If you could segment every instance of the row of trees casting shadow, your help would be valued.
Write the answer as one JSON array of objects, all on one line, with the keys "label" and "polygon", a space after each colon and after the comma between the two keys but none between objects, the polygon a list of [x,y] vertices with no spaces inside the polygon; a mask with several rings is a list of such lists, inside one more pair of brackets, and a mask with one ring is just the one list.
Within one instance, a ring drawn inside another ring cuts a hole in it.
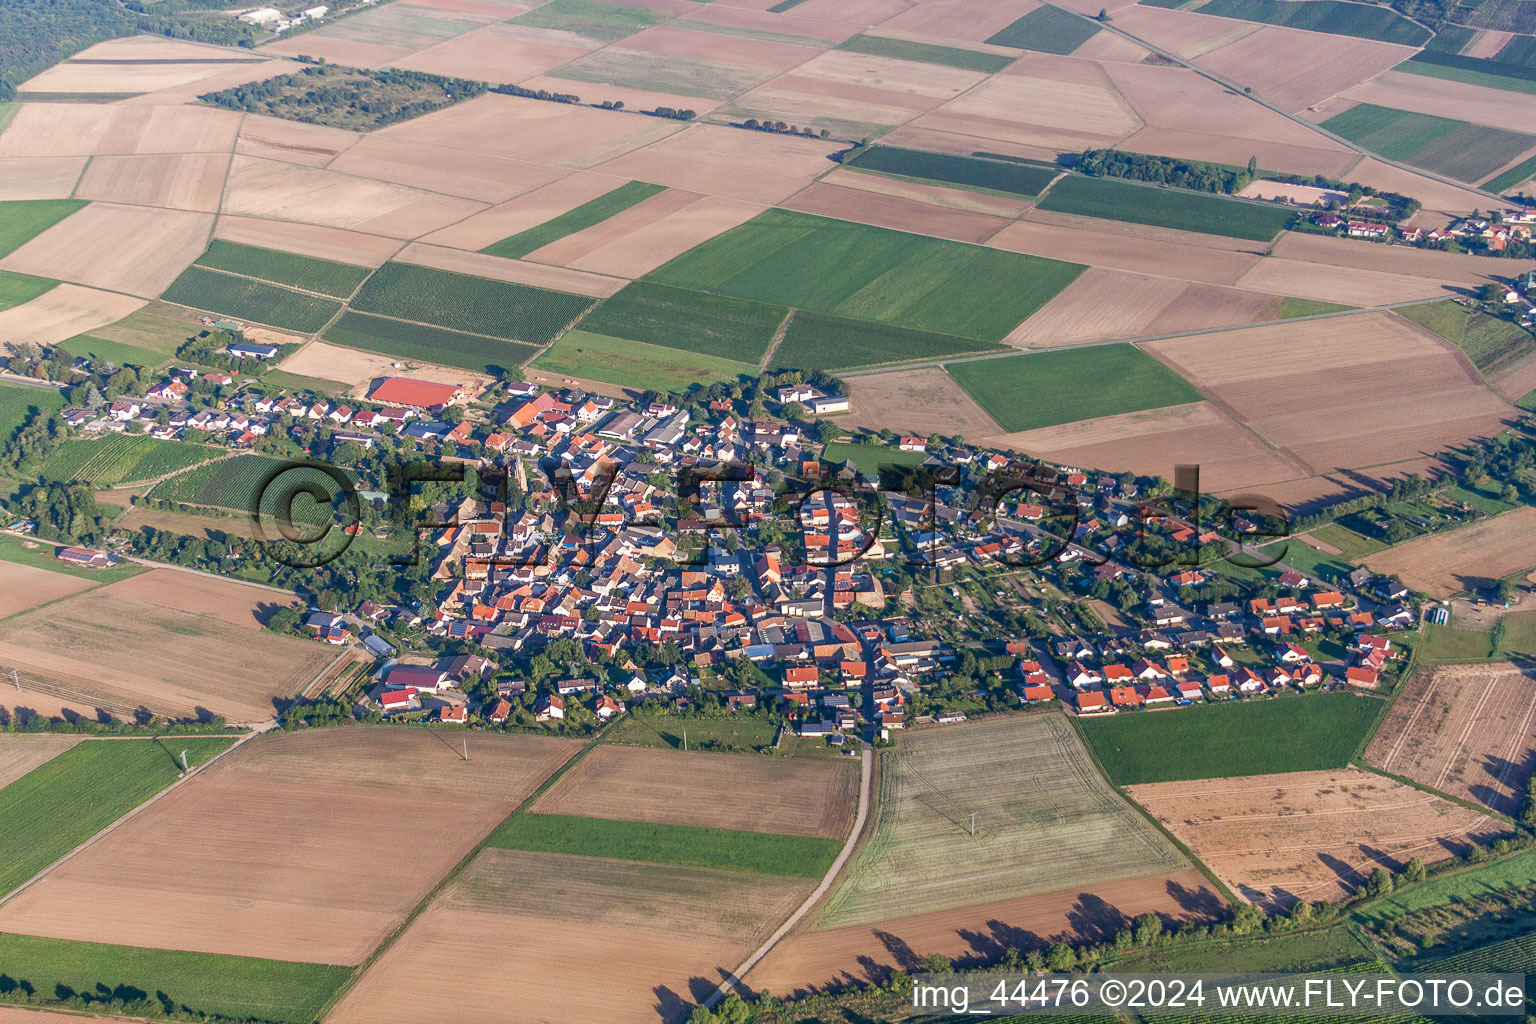
[{"label": "row of trees casting shadow", "polygon": [[109,1011],[143,1017],[156,1017],[213,1024],[277,1024],[260,1018],[232,1017],[203,1012],[179,1003],[161,990],[151,994],[140,988],[124,983],[113,986],[100,981],[91,988],[79,990],[62,983],[55,984],[50,992],[41,992],[29,981],[0,973],[0,1003],[81,1010],[96,1012]]}]

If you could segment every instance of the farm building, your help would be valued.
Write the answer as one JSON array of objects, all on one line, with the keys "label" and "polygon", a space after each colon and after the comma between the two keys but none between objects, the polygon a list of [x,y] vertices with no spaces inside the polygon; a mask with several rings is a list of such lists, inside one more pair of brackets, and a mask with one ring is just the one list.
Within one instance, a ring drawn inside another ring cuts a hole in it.
[{"label": "farm building", "polygon": [[376,402],[422,409],[436,409],[459,403],[466,397],[462,388],[456,385],[425,381],[401,377],[388,377],[379,381],[368,395],[369,400]]},{"label": "farm building", "polygon": [[274,345],[268,345],[245,342],[236,342],[227,346],[225,351],[230,355],[239,358],[252,357],[262,359],[268,359],[276,357],[279,351],[279,347]]},{"label": "farm building", "polygon": [[106,552],[97,550],[78,547],[64,547],[57,550],[56,557],[60,560],[80,567],[96,569],[107,568],[115,564],[115,559]]}]

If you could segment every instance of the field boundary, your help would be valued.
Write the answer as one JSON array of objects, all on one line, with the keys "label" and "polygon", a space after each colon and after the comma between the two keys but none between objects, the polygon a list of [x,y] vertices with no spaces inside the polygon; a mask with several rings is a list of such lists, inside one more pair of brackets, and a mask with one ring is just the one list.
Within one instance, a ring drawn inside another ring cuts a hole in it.
[{"label": "field boundary", "polygon": [[1235,906],[1242,902],[1202,859],[1196,856],[1190,848],[1175,836],[1150,812],[1126,792],[1125,788],[1114,783],[1087,737],[1076,717],[1062,712],[1072,730],[1076,733],[1082,746],[1087,752],[1090,762],[1108,786],[1149,823],[1202,873],[1231,905]]},{"label": "field boundary", "polygon": [[1515,821],[1507,815],[1488,807],[1441,791],[1430,786],[1407,777],[1398,775],[1361,761],[1351,766],[1375,775],[1395,781],[1427,794],[1458,805],[1464,808],[1505,822],[1514,827]]},{"label": "field boundary", "polygon": [[[252,738],[268,730],[264,729],[253,729],[236,738],[234,742],[196,767],[185,772],[170,784],[148,799],[106,826],[87,840],[55,860],[29,879],[9,892],[0,896],[1,907],[41,880],[61,865],[95,844],[146,809],[198,775],[210,765],[238,748]],[[118,737],[119,739],[143,742],[159,742],[168,737],[154,736],[150,737]],[[216,735],[212,738],[222,738]]]}]

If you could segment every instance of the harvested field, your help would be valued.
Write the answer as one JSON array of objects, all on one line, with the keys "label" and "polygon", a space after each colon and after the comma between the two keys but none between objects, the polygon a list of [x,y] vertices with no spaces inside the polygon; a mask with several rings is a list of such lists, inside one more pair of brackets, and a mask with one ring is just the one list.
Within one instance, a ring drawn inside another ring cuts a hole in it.
[{"label": "harvested field", "polygon": [[626,184],[626,179],[598,172],[580,171],[572,173],[551,170],[551,181],[425,237],[424,242],[456,248],[482,251],[502,240],[534,228],[610,193]]},{"label": "harvested field", "polygon": [[880,31],[885,34],[904,35],[926,40],[951,40],[979,44],[1039,6],[1037,0],[938,0],[938,2],[916,4],[880,25]]},{"label": "harvested field", "polygon": [[1170,874],[1070,888],[1032,896],[880,922],[877,926],[853,926],[822,931],[799,931],[788,936],[746,976],[749,987],[783,996],[851,983],[883,982],[891,970],[922,971],[921,957],[939,952],[961,965],[994,962],[1005,948],[1042,949],[1050,942],[1093,943],[1105,942],[1140,913],[1154,912],[1166,921],[1205,920],[1216,917],[1225,903],[1199,871],[1191,869]]},{"label": "harvested field", "polygon": [[64,734],[40,734],[6,733],[0,735],[0,790],[80,742],[84,737]]},{"label": "harvested field", "polygon": [[827,168],[827,157],[844,144],[822,139],[794,138],[738,130],[716,125],[696,124],[681,132],[602,164],[603,171],[671,187],[754,202],[773,203],[788,198]]},{"label": "harvested field", "polygon": [[[870,834],[813,922],[816,929],[875,922],[1060,890],[1066,885],[1159,875],[1188,866],[1183,857],[1121,800],[1093,768],[1084,747],[1063,717],[1052,714],[992,719],[955,730],[920,731],[906,738],[899,752],[882,753],[880,791]],[[978,814],[978,834],[969,835],[971,812]]]},{"label": "harvested field", "polygon": [[1300,233],[1285,233],[1274,245],[1274,255],[1290,260],[1344,268],[1353,268],[1412,277],[1475,289],[1513,274],[1519,275],[1536,267],[1536,260],[1510,260],[1507,267],[1492,264],[1487,258],[1399,246],[1389,246],[1358,240]]},{"label": "harvested field", "polygon": [[13,158],[0,160],[0,201],[52,199],[66,198],[71,195],[86,163],[86,157],[37,157],[33,158]]},{"label": "harvested field", "polygon": [[672,189],[529,256],[576,269],[626,278],[637,278],[690,248],[761,213],[762,207],[738,201]]},{"label": "harvested field", "polygon": [[214,238],[264,248],[290,252],[300,255],[371,267],[382,265],[401,248],[401,242],[396,239],[321,226],[225,215],[218,218],[213,233]]},{"label": "harvested field", "polygon": [[[640,118],[621,112],[493,94],[488,94],[382,130],[378,136],[573,168],[589,167],[684,130],[684,123],[660,118]],[[626,175],[665,184],[661,180],[633,174]]]},{"label": "harvested field", "polygon": [[70,284],[60,284],[29,302],[0,311],[0,336],[9,344],[53,345],[123,319],[145,305],[145,300]]},{"label": "harvested field", "polygon": [[1027,75],[1010,71],[992,78],[913,122],[916,126],[1020,144],[1074,150],[1110,146],[1143,127],[1143,122],[1107,81],[1094,84]]},{"label": "harvested field", "polygon": [[260,59],[260,55],[243,48],[222,46],[185,40],[178,40],[158,35],[140,34],[96,43],[74,54],[70,59],[76,61],[148,62],[175,61],[218,61],[236,63],[244,63]]},{"label": "harvested field", "polygon": [[16,249],[0,263],[0,269],[144,296],[158,296],[205,248],[214,217],[208,214],[93,203]]},{"label": "harvested field", "polygon": [[997,435],[1002,428],[939,367],[889,372],[849,378],[851,411],[838,421],[848,426],[913,433],[925,436],[935,432],[960,435],[968,439]]},{"label": "harvested field", "polygon": [[1012,332],[1006,342],[1020,348],[1048,348],[1089,341],[1140,337],[1190,330],[1237,325],[1279,318],[1279,297],[1232,288],[1190,284],[1171,278],[1132,274],[1094,267],[1089,269],[1057,297]]},{"label": "harvested field", "polygon": [[[264,721],[273,714],[273,701],[301,690],[335,654],[320,645],[263,631],[258,616],[293,602],[272,591],[171,570],[154,570],[17,615],[0,624],[0,664],[19,669],[24,685],[72,701],[129,714],[142,706],[169,717],[191,717],[202,707],[237,721]],[[103,663],[101,650],[115,650],[116,658]]]},{"label": "harvested field", "polygon": [[943,184],[930,184],[883,175],[866,173],[845,167],[836,169],[821,179],[819,183],[885,195],[907,198],[929,205],[954,210],[992,215],[1012,219],[1032,208],[1032,200],[996,195]]},{"label": "harvested field", "polygon": [[399,238],[414,238],[484,209],[484,204],[461,198],[439,195],[400,185],[313,168],[237,155],[232,162],[223,209],[225,213],[266,219],[289,220]]},{"label": "harvested field", "polygon": [[[260,736],[160,801],[0,910],[0,927],[13,932],[150,947],[349,965],[359,963],[435,885],[437,881],[581,745],[575,741],[531,736],[479,736],[472,759],[464,762],[450,742],[427,731],[357,727]],[[172,875],[161,870],[166,836],[174,836],[178,868]],[[390,885],[379,885],[358,865],[390,863]]]},{"label": "harvested field", "polygon": [[1536,111],[1527,94],[1402,72],[1388,71],[1347,91],[1344,96],[1351,100],[1478,124],[1529,134],[1536,134]]},{"label": "harvested field", "polygon": [[1353,892],[1377,866],[1396,872],[1415,855],[1430,865],[1464,852],[1471,835],[1486,840],[1511,831],[1504,823],[1390,779],[1352,768],[1225,779],[1218,786],[1206,781],[1129,786],[1127,792],[1159,820],[1240,896],[1269,910],[1286,910],[1298,900],[1333,902]]},{"label": "harvested field", "polygon": [[991,247],[1067,260],[1112,269],[1220,285],[1232,285],[1260,261],[1258,254],[1159,240],[1132,237],[1125,226],[1107,222],[1104,230],[1091,230],[1046,223],[1017,221],[1005,227],[987,242]]},{"label": "harvested field", "polygon": [[[487,849],[359,981],[326,1018],[334,1024],[436,1024],[445,1001],[454,1003],[461,1024],[583,1024],[594,1019],[621,1024],[680,1024],[692,1008],[787,916],[812,888],[813,882],[706,869]],[[498,966],[475,984],[480,998],[461,1002],[462,982],[450,971],[417,971],[422,962],[471,963],[492,961]],[[590,977],[592,966],[613,956],[622,949],[625,965],[578,1003],[570,998],[571,987]],[[538,977],[553,983],[528,986],[528,979]]]},{"label": "harvested field", "polygon": [[318,125],[311,125],[247,113],[241,124],[235,151],[240,154],[314,166],[323,166],[364,137],[359,133]]},{"label": "harvested field", "polygon": [[410,186],[431,192],[494,203],[544,185],[562,173],[550,167],[490,154],[450,151],[438,146],[420,144],[393,138],[368,136],[327,164],[329,170]]},{"label": "harvested field", "polygon": [[[713,105],[710,101],[723,101],[751,88],[772,75],[772,69],[634,47],[640,37],[631,37],[621,46],[612,46],[577,59],[555,70],[549,77],[561,80],[634,89],[673,97],[675,102],[688,108],[707,112]],[[800,47],[784,47],[774,44],[667,28],[670,35],[668,49],[684,49],[671,41],[673,36],[682,35],[701,44],[686,48],[706,50],[713,48],[728,52],[748,45],[793,50],[802,60],[813,52]],[[716,39],[725,44],[716,46]]]},{"label": "harvested field", "polygon": [[503,258],[417,242],[409,244],[396,258],[404,262],[478,277],[599,298],[610,296],[623,288],[628,282],[622,279],[542,264]]},{"label": "harvested field", "polygon": [[1376,767],[1507,815],[1519,816],[1526,783],[1536,765],[1536,683],[1528,672],[1507,661],[1475,665],[1447,665],[1413,675],[1366,751],[1366,758]]},{"label": "harvested field", "polygon": [[229,159],[228,154],[166,154],[141,156],[103,156],[94,158],[81,179],[75,193],[76,198],[206,212],[217,212]]},{"label": "harvested field", "polygon": [[[693,753],[636,747],[600,746],[555,784],[532,808],[533,813],[558,814],[842,839],[851,829],[858,788],[858,770],[854,764],[759,758],[743,754]],[[679,802],[678,793],[687,790],[689,799]]]},{"label": "harvested field", "polygon": [[[1244,144],[1267,144],[1274,147],[1298,147],[1311,151],[1322,150],[1345,154],[1355,160],[1354,152],[1279,114],[1257,105],[1249,99],[1188,69],[1142,64],[1111,63],[1102,65],[1104,74],[1148,126],[1218,136],[1227,136]],[[1247,155],[1235,161],[1246,165]]]},{"label": "harvested field", "polygon": [[1240,288],[1290,295],[1353,306],[1363,306],[1451,296],[1454,290],[1449,286],[1426,278],[1388,273],[1352,266],[1337,267],[1302,261],[1273,257],[1259,261],[1236,281]]},{"label": "harvested field", "polygon": [[1008,224],[1009,220],[1002,217],[939,207],[917,199],[883,194],[819,182],[815,182],[783,203],[783,208],[953,240],[981,243]]},{"label": "harvested field", "polygon": [[1115,21],[1117,26],[1137,37],[1188,60],[1223,47],[1260,30],[1256,24],[1216,18],[1180,11],[1138,4],[1116,12]]},{"label": "harvested field", "polygon": [[[1480,209],[1487,205],[1486,198],[1477,193],[1411,172],[1367,157],[1349,172],[1348,178],[1386,190],[1399,192],[1419,198],[1427,210],[1464,215],[1475,209]],[[1442,218],[1433,226],[1444,226]]]},{"label": "harvested field", "polygon": [[233,146],[241,115],[236,112],[189,106],[138,106],[95,104],[23,103],[0,139],[0,157],[18,157],[228,152]]},{"label": "harvested field", "polygon": [[225,62],[223,70],[189,83],[156,90],[122,100],[123,106],[166,106],[196,103],[201,95],[268,79],[290,73],[294,70],[292,63],[275,58],[251,63]]},{"label": "harvested field", "polygon": [[1416,50],[1410,46],[1267,25],[1241,39],[1201,56],[1197,63],[1227,79],[1253,89],[1254,93],[1288,110],[1297,111],[1356,86],[1408,59]]},{"label": "harvested field", "polygon": [[1092,467],[1111,472],[1129,471],[1172,479],[1175,464],[1198,464],[1203,488],[1213,492],[1253,487],[1308,475],[1306,470],[1267,446],[1210,402],[1202,402],[1102,417],[1017,433],[977,439],[981,443],[1008,448],[1057,463]]},{"label": "harvested field", "polygon": [[22,84],[19,88],[23,96],[27,93],[54,93],[77,94],[84,98],[92,94],[122,95],[147,93],[197,83],[230,70],[229,62],[194,62],[96,63],[69,60],[55,65]]},{"label": "harvested field", "polygon": [[[263,537],[247,515],[226,517],[152,509],[140,506],[133,508],[114,524],[117,529],[132,532],[147,526],[163,531],[205,539],[236,537],[258,540]],[[99,495],[98,500],[107,501]]]},{"label": "harvested field", "polygon": [[[1122,142],[1121,148],[1133,152],[1244,166],[1250,157],[1257,157],[1260,167],[1304,175],[1321,174],[1329,178],[1356,177],[1347,173],[1360,157],[1355,152],[1342,148],[1322,148],[1329,143],[1317,135],[1318,146],[1305,146],[1239,137],[1232,135],[1158,126],[1143,129]],[[1451,186],[1439,186],[1448,191]]]},{"label": "harvested field", "polygon": [[90,580],[67,574],[12,561],[0,561],[0,618],[5,618],[90,588],[94,584]]},{"label": "harvested field", "polygon": [[341,66],[365,68],[376,68],[411,56],[413,51],[411,47],[357,41],[329,36],[319,32],[308,32],[299,37],[283,39],[263,47],[263,52],[279,56],[293,57],[303,54]]},{"label": "harvested field", "polygon": [[1471,367],[1440,338],[1387,314],[1376,313],[1240,329],[1224,333],[1149,342],[1144,348],[1188,378],[1215,402],[1314,473],[1379,465],[1432,453],[1462,441],[1496,432],[1510,414],[1509,407],[1486,389]]},{"label": "harvested field", "polygon": [[299,375],[334,380],[351,386],[358,397],[367,391],[372,381],[380,377],[400,374],[401,368],[407,369],[411,378],[462,385],[476,393],[483,391],[491,378],[465,369],[417,362],[330,344],[317,339],[304,346],[281,364],[282,370]]},{"label": "harvested field", "polygon": [[466,33],[391,62],[394,67],[505,84],[516,83],[550,70],[587,53],[590,47],[527,38],[528,33],[514,25],[492,24]]},{"label": "harvested field", "polygon": [[1536,507],[1524,506],[1473,525],[1422,537],[1381,551],[1366,558],[1363,563],[1376,571],[1399,576],[1407,586],[1439,599],[1461,592],[1481,589],[1510,574],[1536,565],[1531,540],[1536,533]]}]

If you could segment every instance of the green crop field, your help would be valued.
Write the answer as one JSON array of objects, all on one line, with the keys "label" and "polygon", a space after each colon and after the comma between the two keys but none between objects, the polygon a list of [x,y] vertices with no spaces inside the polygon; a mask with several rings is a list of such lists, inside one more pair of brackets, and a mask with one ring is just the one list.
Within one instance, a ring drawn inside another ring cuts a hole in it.
[{"label": "green crop field", "polygon": [[14,432],[24,424],[34,411],[50,413],[63,409],[65,404],[62,394],[56,389],[4,383],[0,383],[0,441],[8,441]]},{"label": "green crop field", "polygon": [[1488,190],[1502,193],[1536,177],[1536,155],[1513,166],[1508,170],[1482,183],[1482,187]]},{"label": "green crop field", "polygon": [[612,297],[601,302],[581,323],[582,331],[755,364],[763,357],[788,312],[784,307],[642,281],[633,283]]},{"label": "green crop field", "polygon": [[1322,127],[1392,160],[1397,160],[1470,182],[1479,181],[1536,144],[1536,136],[1435,116],[1369,104],[1360,104],[1323,122]]},{"label": "green crop field", "polygon": [[591,298],[529,286],[503,282],[393,261],[384,265],[367,281],[352,300],[352,308],[468,332],[544,346],[594,303]]},{"label": "green crop field", "polygon": [[1384,548],[1386,544],[1356,532],[1336,523],[1331,523],[1312,530],[1310,536],[1341,551],[1341,558],[1353,562]]},{"label": "green crop field", "polygon": [[1058,180],[1038,205],[1041,209],[1259,241],[1270,241],[1289,221],[1293,214],[1281,207],[1119,180],[1073,175]]},{"label": "green crop field", "polygon": [[1199,13],[1414,46],[1422,45],[1432,36],[1428,30],[1399,15],[1388,7],[1337,0],[1210,0],[1196,9]]},{"label": "green crop field", "polygon": [[771,361],[775,367],[832,370],[919,359],[936,359],[984,351],[1000,350],[1003,346],[962,338],[821,314],[796,311]]},{"label": "green crop field", "polygon": [[214,239],[196,263],[201,266],[222,270],[339,298],[347,298],[371,273],[371,268]]},{"label": "green crop field", "polygon": [[1446,299],[1442,302],[1404,307],[1397,312],[1407,320],[1427,329],[1461,348],[1478,369],[1488,376],[1495,376],[1536,356],[1536,337],[1512,321],[1488,315]]},{"label": "green crop field", "polygon": [[1394,70],[1521,93],[1536,94],[1536,69],[1515,66],[1492,60],[1466,57],[1451,53],[1425,51],[1396,66]]},{"label": "green crop field", "polygon": [[1225,941],[1184,942],[1135,953],[1117,959],[1106,969],[1118,973],[1164,973],[1238,970],[1257,972],[1284,972],[1331,969],[1373,960],[1373,955],[1369,947],[1346,927],[1339,926],[1320,931],[1239,938]]},{"label": "green crop field", "polygon": [[1378,698],[1345,692],[1335,692],[1259,700],[1235,701],[1158,711],[1142,711],[1082,720],[1082,727],[1095,754],[1117,786],[1339,768],[1346,766],[1386,703]]},{"label": "green crop field", "polygon": [[165,300],[200,309],[208,310],[236,318],[307,333],[317,331],[342,307],[340,302],[245,278],[193,266],[184,271],[163,295]]},{"label": "green crop field", "polygon": [[[353,972],[346,967],[100,944],[0,933],[0,962],[11,979],[30,983],[42,1005],[69,992],[85,994],[97,1005],[113,998],[129,1003],[142,999],[152,1008],[146,1015],[158,1017],[169,1009],[226,1019],[271,1022],[275,1024],[308,1024],[318,1019],[328,1003]],[[92,1008],[111,1013],[111,1004]]]},{"label": "green crop field", "polygon": [[1102,416],[1201,401],[1203,397],[1192,385],[1153,358],[1129,345],[1106,345],[951,363],[945,367],[950,374],[1008,433]]},{"label": "green crop field", "polygon": [[1518,66],[1528,69],[1536,70],[1536,37],[1528,35],[1515,35],[1508,40],[1495,56],[1494,60],[1501,63]]},{"label": "green crop field", "polygon": [[176,759],[185,748],[190,766],[200,765],[232,743],[231,739],[176,737],[170,740],[86,740],[52,759],[0,790],[0,895],[10,891],[177,779],[181,769]]},{"label": "green crop field", "polygon": [[852,37],[838,45],[836,49],[925,63],[948,66],[990,74],[999,72],[1013,61],[1011,57],[954,47],[861,34]]},{"label": "green crop field", "polygon": [[1425,44],[1425,51],[1449,54],[1459,54],[1476,36],[1477,30],[1466,26],[1451,24],[1443,24],[1435,36]]},{"label": "green crop field", "polygon": [[1318,300],[1294,297],[1282,297],[1279,301],[1276,311],[1279,318],[1283,319],[1346,312],[1357,307]]},{"label": "green crop field", "polygon": [[665,187],[638,181],[632,181],[541,224],[487,246],[481,252],[505,258],[520,258],[552,242],[600,223],[652,196],[665,191]]},{"label": "green crop field", "polygon": [[167,354],[127,343],[104,339],[88,335],[79,335],[62,343],[60,347],[73,356],[98,361],[110,362],[119,366],[134,365],[154,369],[165,365],[171,358]]},{"label": "green crop field", "polygon": [[4,271],[0,271],[0,310],[11,308],[29,302],[53,288],[58,282],[46,279]]},{"label": "green crop field", "polygon": [[[1445,977],[1464,974],[1503,973],[1522,975],[1536,973],[1536,932],[1484,944],[1447,956],[1432,952],[1402,963],[1402,968],[1410,972]],[[1536,1009],[1536,993],[1526,995],[1525,1009],[1528,1013]],[[1489,1017],[1472,1018],[1481,1021],[1511,1020],[1520,1018]]]},{"label": "green crop field", "polygon": [[[906,735],[898,749],[881,752],[879,792],[868,836],[814,922],[817,929],[859,924],[1021,897],[1077,885],[1177,870],[1188,865],[1176,849],[1101,779],[1070,725],[1057,714],[988,718],[959,729],[926,730]],[[976,837],[970,834],[972,812],[976,814]]]},{"label": "green crop field", "polygon": [[86,205],[85,200],[53,199],[0,202],[0,257],[8,255],[23,244]]},{"label": "green crop field", "polygon": [[651,279],[678,286],[988,341],[998,341],[1073,281],[1085,269],[1079,265],[781,210],[770,210],[672,260],[649,275]]},{"label": "green crop field", "polygon": [[570,816],[527,813],[515,815],[494,832],[488,844],[496,848],[536,852],[559,853],[637,861],[680,864],[819,879],[826,873],[843,845],[840,840],[710,828]]},{"label": "green crop field", "polygon": [[854,168],[1026,196],[1036,196],[1060,173],[1058,169],[1043,165],[1013,163],[882,145],[862,147],[848,165]]},{"label": "green crop field", "polygon": [[1468,902],[1508,889],[1536,884],[1536,850],[1527,850],[1497,861],[1477,865],[1433,878],[1423,883],[1371,903],[1354,914],[1354,919],[1363,924],[1377,926],[1396,918],[1446,903]]},{"label": "green crop field", "polygon": [[336,320],[324,333],[324,340],[346,347],[379,353],[395,357],[464,368],[494,374],[523,365],[537,350],[536,346],[424,325],[388,319],[349,311]]},{"label": "green crop field", "polygon": [[618,41],[644,28],[665,20],[665,16],[652,10],[589,0],[551,0],[551,2],[512,19],[510,24],[569,32],[606,44]]},{"label": "green crop field", "polygon": [[111,486],[128,481],[148,480],[190,468],[221,454],[216,449],[172,440],[162,440],[143,435],[118,434],[107,438],[95,440],[68,440],[52,452],[36,470],[43,478],[64,481],[81,481],[101,486]]},{"label": "green crop field", "polygon": [[714,356],[619,339],[572,329],[533,362],[532,368],[547,373],[605,382],[641,390],[684,391],[692,383],[734,382],[741,376],[756,375],[756,365],[721,358]]},{"label": "green crop field", "polygon": [[862,475],[875,478],[881,465],[908,466],[919,465],[928,458],[927,452],[906,452],[887,444],[855,444],[843,442],[831,442],[824,449],[824,459],[836,465],[852,460]]},{"label": "green crop field", "polygon": [[1042,6],[1028,13],[985,40],[989,44],[1057,54],[1070,54],[1101,30],[1099,26],[1088,20],[1054,7]]},{"label": "green crop field", "polygon": [[1477,631],[1456,628],[1449,624],[1428,623],[1425,627],[1424,641],[1418,647],[1418,659],[1424,663],[1461,662],[1487,660],[1493,656],[1491,632],[1485,630]]}]

